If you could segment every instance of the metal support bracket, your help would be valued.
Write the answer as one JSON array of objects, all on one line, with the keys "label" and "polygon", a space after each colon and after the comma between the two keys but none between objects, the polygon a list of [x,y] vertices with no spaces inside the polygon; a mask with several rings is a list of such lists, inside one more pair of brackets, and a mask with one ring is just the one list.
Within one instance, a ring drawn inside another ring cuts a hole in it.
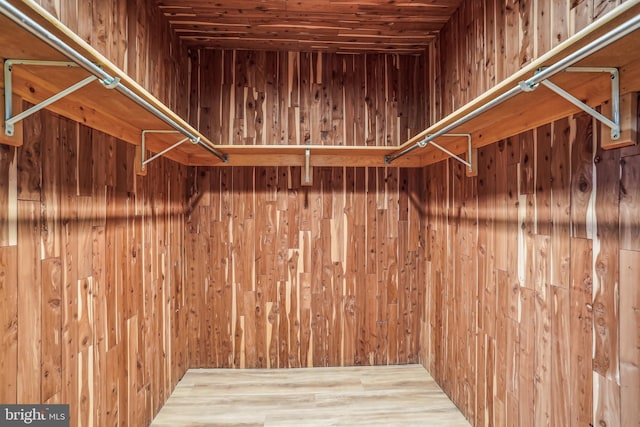
[{"label": "metal support bracket", "polygon": [[12,104],[13,89],[12,80],[12,73],[14,65],[62,67],[70,68],[78,65],[72,62],[54,61],[28,60],[8,59],[4,61],[4,91],[5,113],[4,121],[5,123],[5,134],[8,136],[14,136],[14,125],[18,122],[45,108],[55,102],[74,92],[98,79],[92,75],[65,89],[34,106],[14,116],[13,117]]},{"label": "metal support bracket", "polygon": [[305,154],[305,183],[308,184],[310,183],[310,149],[306,147]]},{"label": "metal support bracket", "polygon": [[455,159],[461,163],[467,166],[467,168],[471,173],[471,167],[473,164],[471,156],[472,156],[471,143],[471,133],[446,133],[439,136],[456,136],[458,137],[463,136],[467,137],[467,160],[464,159],[456,154],[453,153],[442,146],[432,141],[429,141],[429,135],[424,139],[417,144],[421,147],[425,147],[430,144],[437,148],[439,150],[447,154]]},{"label": "metal support bracket", "polygon": [[440,137],[467,137],[467,160],[466,160],[440,145],[429,139],[430,135],[427,135],[423,140],[418,142],[418,146],[422,147],[426,147],[427,145],[431,145],[452,157],[467,166],[468,173],[473,173],[472,143],[472,139],[471,134],[463,133],[449,133],[440,135]]},{"label": "metal support bracket", "polygon": [[[610,73],[611,80],[611,96],[612,118],[610,119],[560,87],[547,79],[541,81],[538,83],[543,85],[604,124],[611,129],[611,139],[616,140],[620,138],[621,130],[620,107],[619,69],[610,67],[568,67],[563,72],[599,73],[598,72]],[[521,86],[528,86],[528,89],[522,89],[529,92],[538,87],[538,84],[532,85],[527,85],[526,82],[521,82]]]},{"label": "metal support bracket", "polygon": [[147,149],[146,146],[146,134],[185,134],[178,130],[143,130],[141,137],[140,167],[140,171],[145,172],[146,168],[146,165],[178,147],[188,141],[195,145],[199,145],[222,160],[225,164],[228,160],[227,154],[221,153],[214,149],[203,143],[200,136],[192,137],[187,136],[172,145],[148,158],[145,158]]},{"label": "metal support bracket", "polygon": [[185,142],[190,141],[194,144],[198,144],[200,141],[200,139],[192,140],[188,137],[183,138],[174,144],[158,153],[155,154],[147,159],[145,159],[146,151],[146,134],[180,134],[181,132],[174,130],[143,130],[141,138],[141,164],[140,166],[142,171],[145,171],[146,165],[150,163],[160,157],[172,150],[176,148]]}]

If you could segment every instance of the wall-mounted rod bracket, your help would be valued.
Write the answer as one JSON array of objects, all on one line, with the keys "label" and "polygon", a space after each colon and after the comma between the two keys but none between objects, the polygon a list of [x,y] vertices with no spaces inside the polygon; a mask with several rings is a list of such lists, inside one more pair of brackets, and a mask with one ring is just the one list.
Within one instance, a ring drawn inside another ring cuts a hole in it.
[{"label": "wall-mounted rod bracket", "polygon": [[107,89],[113,89],[117,88],[120,84],[120,78],[118,77],[109,77],[111,78],[99,80],[101,81],[99,82]]},{"label": "wall-mounted rod bracket", "polygon": [[[141,157],[140,155],[141,162],[140,167],[142,171],[145,171],[146,165],[150,163],[160,157],[172,150],[176,148],[185,142],[190,140],[190,138],[186,137],[180,140],[174,144],[158,153],[155,154],[147,159],[145,158],[147,149],[146,146],[146,134],[179,134],[182,133],[176,130],[143,130],[141,138]],[[190,141],[196,145],[199,141],[199,140],[194,141]]]},{"label": "wall-mounted rod bracket", "polygon": [[5,134],[8,136],[14,136],[14,125],[22,120],[43,109],[68,95],[97,80],[97,77],[92,75],[65,89],[32,107],[14,116],[12,108],[13,84],[12,74],[14,65],[44,66],[59,67],[66,67],[68,68],[77,66],[77,64],[71,62],[32,60],[8,59],[4,61],[4,91],[5,113],[4,121],[5,125]]},{"label": "wall-mounted rod bracket", "polygon": [[[414,145],[395,155],[385,155],[385,163],[389,164],[394,160],[418,148],[423,148],[429,145],[434,147],[467,166],[467,174],[474,174],[473,167],[474,161],[473,157],[472,138],[471,134],[465,133],[439,133],[437,134],[428,134]],[[435,138],[439,138],[442,137],[467,137],[467,159],[462,158],[444,147],[434,142]]]},{"label": "wall-mounted rod bracket", "polygon": [[540,83],[555,93],[573,104],[604,124],[611,128],[611,138],[615,140],[619,139],[621,131],[620,109],[619,71],[617,68],[605,67],[569,67],[563,71],[566,72],[597,73],[600,72],[609,73],[611,84],[611,97],[612,119],[610,119],[560,87],[546,79],[541,81]]},{"label": "wall-mounted rod bracket", "polygon": [[428,136],[417,144],[421,147],[426,147],[427,145],[431,145],[455,159],[463,164],[467,166],[468,173],[473,173],[472,166],[473,168],[472,149],[472,139],[471,134],[461,133],[449,133],[440,135],[440,137],[467,137],[467,160],[455,154],[449,150],[429,139],[429,136]]}]

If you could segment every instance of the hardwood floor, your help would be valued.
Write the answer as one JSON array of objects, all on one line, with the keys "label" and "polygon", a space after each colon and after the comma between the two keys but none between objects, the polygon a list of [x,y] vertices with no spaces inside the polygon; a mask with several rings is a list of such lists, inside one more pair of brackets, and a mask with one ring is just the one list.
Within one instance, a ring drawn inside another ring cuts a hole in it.
[{"label": "hardwood floor", "polygon": [[461,413],[441,390],[421,365],[403,365],[399,366],[321,368],[269,370],[193,369],[187,372],[153,422],[151,427],[200,426],[418,426],[459,427],[470,426]]}]

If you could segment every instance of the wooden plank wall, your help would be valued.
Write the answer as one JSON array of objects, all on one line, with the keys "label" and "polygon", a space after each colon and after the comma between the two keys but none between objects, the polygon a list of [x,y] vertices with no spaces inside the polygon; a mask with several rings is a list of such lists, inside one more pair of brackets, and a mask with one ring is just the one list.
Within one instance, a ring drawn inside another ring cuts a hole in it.
[{"label": "wooden plank wall", "polygon": [[[192,367],[288,367],[366,365],[416,362],[418,358],[419,279],[424,264],[420,205],[421,171],[392,168],[313,168],[311,186],[302,186],[300,167],[190,168],[188,187],[187,271],[189,292],[189,353]],[[424,57],[387,55],[361,56],[202,50],[194,56],[197,85],[191,94],[200,93],[199,116],[191,118],[221,143],[250,144],[373,144],[396,144],[426,120]],[[420,102],[423,108],[412,108]]]},{"label": "wooden plank wall", "polygon": [[[189,365],[187,350],[184,257],[186,168],[162,159],[151,164],[147,178],[134,177],[134,147],[74,122],[43,111],[24,121],[25,143],[19,149],[0,145],[0,298],[3,302],[0,319],[0,403],[70,403],[72,426],[148,425]],[[186,57],[158,11],[143,0],[108,2],[41,1],[44,6],[85,39],[185,117],[188,111],[187,92],[183,90],[188,74]]]},{"label": "wooden plank wall", "polygon": [[[640,151],[637,147],[602,152],[598,144],[599,128],[588,116],[582,114],[554,122],[479,150],[479,177],[466,178],[459,164],[450,160],[425,169],[427,251],[425,307],[421,325],[421,361],[474,425],[639,426],[638,397],[640,393],[640,353],[638,284],[640,279],[635,263],[639,260],[637,199],[640,192],[637,167]],[[617,2],[465,1],[428,55],[441,66],[429,68],[435,88],[430,99],[442,99],[442,104],[432,103],[432,119],[437,119],[482,92],[532,58],[541,54],[613,7]]]},{"label": "wooden plank wall", "polygon": [[460,164],[446,160],[424,171],[426,218],[426,287],[421,330],[421,361],[474,425],[638,425],[640,417],[636,403],[640,394],[639,308],[638,287],[640,275],[635,264],[640,258],[638,211],[640,149],[636,147],[607,151],[597,148],[597,129],[589,116],[578,115],[479,149],[479,177],[467,178]]},{"label": "wooden plank wall", "polygon": [[215,50],[202,49],[191,52],[191,124],[196,126],[216,144],[262,145],[284,144],[339,145],[398,145],[423,128],[428,114],[426,56],[394,55],[346,55],[322,53]]},{"label": "wooden plank wall", "polygon": [[312,187],[301,187],[300,168],[198,168],[189,177],[191,200],[188,219],[187,254],[189,301],[189,357],[192,367],[300,367],[415,363],[418,359],[419,279],[423,263],[418,190],[422,177],[419,170],[347,168],[315,168]]},{"label": "wooden plank wall", "polygon": [[134,146],[44,111],[28,118],[25,124],[25,144],[18,148],[0,146],[0,298],[3,302],[0,355],[0,400],[4,403],[67,403],[71,405],[71,426],[148,425],[188,367],[184,278],[185,186],[186,168],[165,160],[153,164],[146,178],[134,178]]},{"label": "wooden plank wall", "polygon": [[167,20],[153,0],[114,0],[110,1],[56,0],[35,0],[79,36],[149,91],[162,102],[182,117],[188,117],[188,68],[187,53],[174,32],[170,30]]}]

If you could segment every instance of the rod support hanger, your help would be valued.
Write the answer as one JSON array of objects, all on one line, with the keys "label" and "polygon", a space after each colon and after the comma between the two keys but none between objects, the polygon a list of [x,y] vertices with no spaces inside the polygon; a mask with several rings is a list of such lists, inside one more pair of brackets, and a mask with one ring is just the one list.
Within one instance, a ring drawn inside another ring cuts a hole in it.
[{"label": "rod support hanger", "polygon": [[[465,165],[468,173],[473,173],[473,159],[472,136],[468,133],[438,133],[440,134],[427,135],[421,140],[416,143],[415,148],[423,148],[430,145],[443,152]],[[467,160],[466,160],[433,141],[437,137],[467,137]],[[391,155],[385,155],[385,163],[389,164],[394,160],[401,156],[394,157]]]},{"label": "rod support hanger", "polygon": [[[538,83],[530,83],[522,80],[519,84],[524,91],[530,91],[534,90],[541,84],[590,115],[611,129],[611,138],[615,140],[619,139],[621,134],[620,109],[619,69],[612,67],[568,67],[562,72],[589,73],[610,73],[611,89],[612,119],[608,118],[573,95],[547,79],[542,80]],[[535,74],[543,72],[545,68],[541,68]]]},{"label": "rod support hanger", "polygon": [[160,157],[172,150],[176,148],[188,140],[191,140],[187,137],[183,138],[174,144],[158,153],[155,154],[147,159],[145,158],[147,149],[146,146],[146,134],[177,134],[181,132],[174,130],[143,130],[141,137],[141,153],[140,157],[141,161],[140,168],[143,173],[146,169],[146,165],[150,163]]},{"label": "rod support hanger", "polygon": [[432,140],[428,140],[428,137],[421,141],[422,144],[419,143],[421,147],[425,147],[429,144],[433,146],[466,166],[469,173],[473,172],[472,145],[472,138],[471,134],[465,133],[451,133],[439,135],[441,137],[467,137],[467,158],[466,160],[459,156],[442,146],[436,143]]},{"label": "rod support hanger", "polygon": [[120,78],[118,77],[112,77],[100,80],[100,83],[107,89],[114,89],[120,85]]},{"label": "rod support hanger", "polygon": [[535,83],[526,81],[520,81],[518,84],[519,88],[524,92],[531,92],[538,88],[539,87],[539,83]]}]

